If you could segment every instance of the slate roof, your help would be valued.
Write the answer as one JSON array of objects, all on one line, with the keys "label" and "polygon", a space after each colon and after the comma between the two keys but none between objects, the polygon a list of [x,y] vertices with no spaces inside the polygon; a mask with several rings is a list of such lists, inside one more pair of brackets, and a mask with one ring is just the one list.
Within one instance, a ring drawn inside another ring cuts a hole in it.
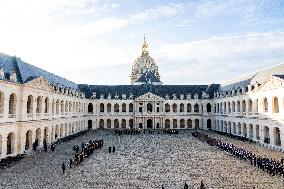
[{"label": "slate roof", "polygon": [[24,62],[19,58],[10,56],[2,53],[0,53],[0,67],[2,67],[4,71],[5,75],[5,80],[9,80],[9,76],[12,70],[16,71],[17,79],[17,83],[25,83],[34,79],[41,76],[48,80],[50,84],[54,85],[55,86],[65,87],[73,89],[78,89],[78,85],[75,83],[49,72],[37,67]]},{"label": "slate roof", "polygon": [[257,83],[261,84],[265,82],[271,75],[277,75],[281,78],[284,74],[284,63],[274,66],[270,67],[266,69],[261,70],[257,72],[246,76],[238,80],[234,80],[234,81],[221,87],[221,91],[229,91],[235,89],[239,89],[245,87],[246,87],[250,84],[253,85]]},{"label": "slate roof", "polygon": [[141,76],[136,82],[146,83],[161,82],[154,74],[154,73],[150,71],[147,71],[142,75]]},{"label": "slate roof", "polygon": [[284,75],[272,75],[279,78],[283,80],[284,80]]},{"label": "slate roof", "polygon": [[219,90],[220,85],[218,84],[206,85],[154,85],[150,84],[140,85],[116,85],[112,86],[108,85],[89,85],[83,84],[85,85],[79,85],[79,89],[86,94],[86,98],[91,98],[91,97],[95,91],[96,97],[99,98],[102,93],[106,99],[109,93],[112,97],[113,99],[116,94],[121,98],[122,94],[126,94],[127,98],[129,97],[130,93],[132,94],[134,98],[135,98],[149,92],[165,98],[165,97],[167,93],[171,99],[175,93],[178,99],[179,98],[181,94],[186,95],[190,93],[192,97],[197,93],[200,99],[204,90],[207,93],[209,93],[209,97],[213,99],[214,93],[215,91]]}]

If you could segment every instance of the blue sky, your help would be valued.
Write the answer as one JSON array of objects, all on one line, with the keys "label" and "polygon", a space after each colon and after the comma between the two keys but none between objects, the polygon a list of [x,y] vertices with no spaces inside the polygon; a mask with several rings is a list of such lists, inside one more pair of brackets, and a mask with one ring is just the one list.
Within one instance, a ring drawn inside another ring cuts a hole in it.
[{"label": "blue sky", "polygon": [[7,54],[19,56],[25,61],[64,77],[77,83],[100,84],[130,84],[129,77],[134,60],[140,55],[143,38],[143,34],[146,33],[151,55],[155,59],[160,70],[161,80],[166,84],[198,84],[219,83],[236,78],[255,71],[284,62],[284,0],[217,0],[165,1],[159,0],[151,1],[125,0],[121,1],[99,0],[0,0],[0,51]]}]

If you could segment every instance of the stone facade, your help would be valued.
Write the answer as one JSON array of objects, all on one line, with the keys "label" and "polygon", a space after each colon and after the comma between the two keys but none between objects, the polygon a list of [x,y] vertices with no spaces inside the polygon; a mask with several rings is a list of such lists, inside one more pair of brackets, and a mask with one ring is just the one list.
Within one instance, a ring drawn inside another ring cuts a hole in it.
[{"label": "stone facade", "polygon": [[80,131],[87,129],[87,125],[88,115],[86,115],[88,102],[85,98],[78,96],[57,91],[53,89],[44,78],[40,77],[25,84],[18,84],[7,81],[1,80],[0,85],[0,158],[16,155],[32,148],[32,145],[37,138],[40,146],[42,146],[44,138],[49,143],[53,142],[61,138]]},{"label": "stone facade", "polygon": [[[152,60],[149,65],[142,61],[135,63],[135,69],[151,73],[143,76],[143,73],[135,74],[135,78],[131,77],[132,85],[118,86],[105,86],[79,85],[27,64],[16,58],[0,55],[0,158],[20,154],[30,150],[33,143],[37,140],[41,148],[45,139],[49,144],[63,137],[88,129],[195,129],[214,130],[228,133],[251,139],[262,145],[278,150],[284,150],[284,130],[283,126],[284,108],[284,64],[259,72],[245,79],[222,86],[218,84],[206,85],[162,85],[156,64]],[[148,56],[148,46],[144,40],[142,56]],[[141,76],[146,77],[146,82],[137,82]],[[156,83],[150,82],[148,77],[155,77]],[[148,69],[150,64],[154,70]]]},{"label": "stone facade", "polygon": [[269,76],[265,82],[261,84],[249,85],[245,88],[229,91],[223,91],[220,93],[215,93],[215,98],[213,99],[214,107],[214,123],[212,129],[251,139],[254,141],[258,142],[262,145],[270,147],[279,150],[284,150],[284,130],[283,126],[284,108],[284,80],[276,76]]}]

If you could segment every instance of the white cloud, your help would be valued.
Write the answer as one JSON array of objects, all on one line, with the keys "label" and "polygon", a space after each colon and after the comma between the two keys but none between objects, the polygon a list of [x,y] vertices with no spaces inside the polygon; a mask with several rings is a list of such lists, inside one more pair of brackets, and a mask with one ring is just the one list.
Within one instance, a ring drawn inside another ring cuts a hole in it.
[{"label": "white cloud", "polygon": [[268,33],[255,33],[211,38],[207,40],[202,40],[168,45],[160,47],[154,53],[157,58],[159,66],[164,75],[165,83],[190,83],[188,82],[201,83],[220,82],[227,80],[255,71],[258,69],[268,67],[275,64],[281,63],[284,59],[284,32],[272,32]]}]

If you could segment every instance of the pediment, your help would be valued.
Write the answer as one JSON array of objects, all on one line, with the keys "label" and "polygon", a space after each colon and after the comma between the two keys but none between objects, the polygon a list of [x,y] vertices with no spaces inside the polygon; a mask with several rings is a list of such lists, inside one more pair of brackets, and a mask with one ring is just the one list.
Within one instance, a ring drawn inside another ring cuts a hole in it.
[{"label": "pediment", "polygon": [[140,100],[147,100],[145,101],[149,100],[158,101],[156,100],[161,101],[165,100],[165,99],[159,96],[149,92],[148,93],[144,93],[146,94],[140,96],[135,99]]},{"label": "pediment", "polygon": [[284,80],[280,78],[275,76],[271,76],[271,77],[259,87],[259,91],[263,91],[275,89],[279,88],[283,88],[284,86]]},{"label": "pediment", "polygon": [[53,91],[53,87],[49,84],[48,79],[47,81],[44,77],[40,76],[41,77],[38,77],[30,81],[25,84],[26,86],[31,87],[37,89],[43,90],[46,91],[51,92]]}]

